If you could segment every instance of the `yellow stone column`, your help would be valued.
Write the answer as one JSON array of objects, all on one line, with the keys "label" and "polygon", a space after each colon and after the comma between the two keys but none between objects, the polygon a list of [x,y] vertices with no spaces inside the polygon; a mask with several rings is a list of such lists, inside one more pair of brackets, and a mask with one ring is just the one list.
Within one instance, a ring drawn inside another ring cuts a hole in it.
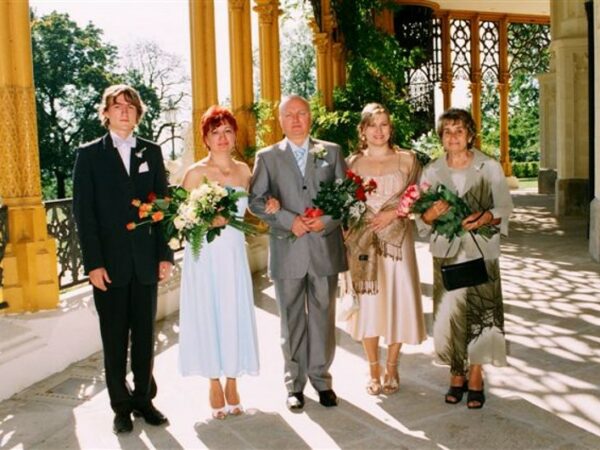
[{"label": "yellow stone column", "polygon": [[10,307],[2,312],[22,312],[56,308],[59,297],[57,270],[56,243],[47,233],[46,214],[41,198],[40,172],[32,59],[29,8],[29,1],[0,0],[0,193],[8,207],[9,238],[3,262],[4,272],[4,298]]},{"label": "yellow stone column", "polygon": [[191,43],[191,59],[192,73],[193,129],[195,156],[196,161],[206,155],[200,127],[200,119],[208,107],[218,103],[215,38],[214,0],[189,0],[190,31]]},{"label": "yellow stone column", "polygon": [[475,15],[470,20],[470,51],[471,64],[470,77],[470,88],[472,99],[471,113],[476,125],[476,132],[475,147],[481,149],[481,138],[480,134],[481,128],[481,92],[482,88],[481,83],[480,45],[480,40],[479,29],[480,25],[479,16]]},{"label": "yellow stone column", "polygon": [[280,12],[278,0],[255,0],[256,5],[253,9],[258,13],[259,25],[260,72],[261,86],[261,98],[273,105],[273,118],[269,124],[271,131],[265,139],[266,144],[274,143],[280,139],[282,135],[277,116],[277,109],[281,94],[279,43],[279,31],[278,20]]},{"label": "yellow stone column", "polygon": [[255,122],[250,110],[254,101],[252,79],[253,75],[252,68],[252,52],[250,6],[250,0],[229,0],[229,31],[231,86],[231,104],[238,123],[237,144],[238,156],[244,159],[244,149],[255,144]]},{"label": "yellow stone column", "polygon": [[333,97],[332,86],[330,82],[331,76],[330,70],[331,66],[328,61],[329,47],[329,38],[327,33],[322,33],[314,33],[313,42],[316,49],[316,66],[317,89],[321,96],[322,102],[327,109],[331,109],[333,105]]},{"label": "yellow stone column", "polygon": [[510,86],[510,78],[508,58],[508,20],[504,17],[499,23],[499,80],[498,84],[500,117],[500,161],[506,177],[512,177],[512,169],[509,152],[509,129],[508,125],[509,117],[509,101],[508,101]]},{"label": "yellow stone column", "polygon": [[345,57],[343,44],[340,42],[336,42],[332,44],[333,66],[333,88],[344,86],[346,83],[346,74]]},{"label": "yellow stone column", "polygon": [[442,61],[441,59],[442,68],[441,72],[441,84],[440,82],[443,98],[443,106],[444,110],[448,109],[451,105],[451,98],[453,86],[453,76],[451,58],[451,44],[450,21],[450,16],[446,13],[441,18]]}]

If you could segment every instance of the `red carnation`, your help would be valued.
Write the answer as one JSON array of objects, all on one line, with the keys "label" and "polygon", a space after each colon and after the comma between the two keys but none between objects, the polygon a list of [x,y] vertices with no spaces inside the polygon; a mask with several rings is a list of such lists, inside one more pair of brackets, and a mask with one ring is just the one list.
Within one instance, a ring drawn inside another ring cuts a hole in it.
[{"label": "red carnation", "polygon": [[147,197],[147,201],[150,202],[150,203],[155,201],[157,197],[157,196],[154,192],[150,192]]}]

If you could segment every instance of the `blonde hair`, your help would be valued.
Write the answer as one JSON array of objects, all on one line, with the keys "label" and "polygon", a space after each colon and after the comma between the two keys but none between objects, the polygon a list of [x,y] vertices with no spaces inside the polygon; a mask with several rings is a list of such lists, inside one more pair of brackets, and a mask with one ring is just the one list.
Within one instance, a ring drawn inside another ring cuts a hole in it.
[{"label": "blonde hair", "polygon": [[147,109],[140,96],[137,90],[128,85],[122,84],[118,84],[116,85],[112,85],[106,88],[103,94],[101,102],[98,108],[98,113],[101,123],[105,128],[109,128],[109,119],[105,114],[108,109],[115,103],[116,99],[121,94],[127,102],[135,107],[137,112],[137,123],[139,123]]},{"label": "blonde hair", "polygon": [[361,112],[361,118],[357,127],[359,138],[359,143],[357,151],[358,153],[368,147],[364,135],[364,129],[368,126],[373,123],[374,117],[379,114],[385,114],[388,119],[390,127],[390,138],[388,141],[388,146],[392,149],[393,134],[394,130],[389,111],[380,103],[373,102],[366,104]]}]

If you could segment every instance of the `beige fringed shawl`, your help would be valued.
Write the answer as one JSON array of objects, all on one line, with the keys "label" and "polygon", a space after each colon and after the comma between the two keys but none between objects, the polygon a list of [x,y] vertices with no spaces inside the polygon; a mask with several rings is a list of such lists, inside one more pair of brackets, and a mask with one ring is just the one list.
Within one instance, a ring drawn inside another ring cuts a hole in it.
[{"label": "beige fringed shawl", "polygon": [[[395,218],[387,227],[376,233],[367,225],[377,212],[368,207],[363,219],[364,225],[355,227],[349,230],[345,241],[353,288],[357,294],[378,294],[377,271],[377,256],[381,255],[397,260],[402,259],[402,246],[406,233],[407,227],[411,226],[407,218]],[[406,183],[404,187],[385,202],[378,212],[395,210],[404,191],[410,185],[416,183],[420,175],[421,167],[414,152],[396,149],[402,153],[399,164],[398,170],[406,174]],[[363,154],[350,156],[348,163],[349,167],[354,171]]]}]

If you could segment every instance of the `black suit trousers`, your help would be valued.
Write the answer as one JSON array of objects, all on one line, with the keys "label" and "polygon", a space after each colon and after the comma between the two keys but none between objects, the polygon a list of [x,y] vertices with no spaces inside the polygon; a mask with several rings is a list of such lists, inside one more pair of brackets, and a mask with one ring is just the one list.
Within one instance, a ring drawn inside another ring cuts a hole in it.
[{"label": "black suit trousers", "polygon": [[[132,409],[146,406],[156,394],[156,384],[152,375],[154,351],[154,329],[157,300],[157,284],[141,284],[134,276],[128,285],[120,287],[110,287],[105,292],[94,287],[94,300],[99,317],[101,334],[103,345],[106,381],[112,409],[116,412],[130,413]],[[127,352],[131,340],[131,368],[134,379],[134,388],[133,393],[126,380],[127,370]]]}]

